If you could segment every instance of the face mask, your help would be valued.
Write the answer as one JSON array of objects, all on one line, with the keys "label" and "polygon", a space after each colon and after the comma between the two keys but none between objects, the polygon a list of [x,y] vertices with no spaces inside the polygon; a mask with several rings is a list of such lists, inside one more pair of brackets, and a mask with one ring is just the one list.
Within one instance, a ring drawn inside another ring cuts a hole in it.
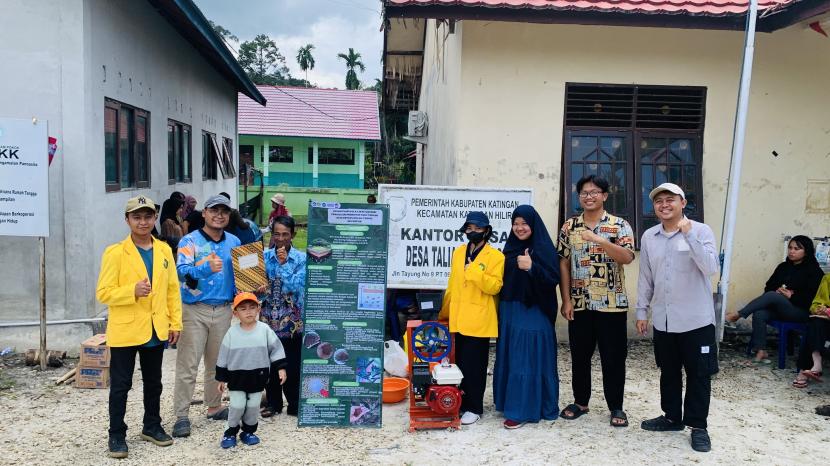
[{"label": "face mask", "polygon": [[471,243],[476,244],[480,243],[484,238],[485,236],[485,232],[467,232],[466,235],[467,238]]}]

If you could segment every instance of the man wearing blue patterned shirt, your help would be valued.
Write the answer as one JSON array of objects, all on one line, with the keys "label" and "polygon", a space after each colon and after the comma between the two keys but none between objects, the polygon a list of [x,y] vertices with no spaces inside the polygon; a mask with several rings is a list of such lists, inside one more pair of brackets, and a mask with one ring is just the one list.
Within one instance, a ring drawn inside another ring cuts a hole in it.
[{"label": "man wearing blue patterned shirt", "polygon": [[172,434],[175,438],[190,436],[191,424],[188,416],[200,360],[204,357],[204,400],[207,407],[207,418],[215,420],[227,419],[228,408],[222,406],[218,383],[215,379],[215,369],[221,342],[231,323],[232,311],[230,304],[234,297],[235,288],[231,255],[231,250],[241,244],[237,237],[224,231],[230,219],[230,199],[223,195],[216,195],[207,200],[202,213],[205,220],[204,227],[183,237],[178,246],[177,270],[181,284],[183,330],[177,348],[176,378],[174,392],[174,410],[177,418]]},{"label": "man wearing blue patterned shirt", "polygon": [[292,241],[295,235],[295,224],[292,217],[278,216],[272,221],[272,241],[274,248],[264,251],[264,260],[269,283],[266,289],[258,290],[266,293],[262,314],[262,319],[275,331],[283,346],[286,355],[288,379],[283,385],[276,376],[271,377],[266,387],[267,407],[260,412],[264,418],[282,412],[284,391],[287,402],[287,414],[296,416],[298,412],[300,377],[300,358],[303,330],[302,312],[304,307],[304,299],[306,275],[306,253],[293,247]]}]

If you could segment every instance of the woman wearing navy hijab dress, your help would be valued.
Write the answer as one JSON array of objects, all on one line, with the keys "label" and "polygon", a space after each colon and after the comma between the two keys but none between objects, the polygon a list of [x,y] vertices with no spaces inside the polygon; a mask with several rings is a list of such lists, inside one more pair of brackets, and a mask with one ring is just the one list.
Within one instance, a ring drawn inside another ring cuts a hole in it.
[{"label": "woman wearing navy hijab dress", "polygon": [[493,385],[495,406],[505,416],[504,428],[516,429],[528,422],[537,422],[541,419],[554,420],[559,416],[558,399],[559,380],[557,368],[557,345],[554,325],[557,309],[556,287],[559,283],[558,260],[554,244],[537,211],[529,205],[521,205],[512,213],[512,229],[505,245],[504,280],[500,296],[499,313],[499,336],[497,346]]}]

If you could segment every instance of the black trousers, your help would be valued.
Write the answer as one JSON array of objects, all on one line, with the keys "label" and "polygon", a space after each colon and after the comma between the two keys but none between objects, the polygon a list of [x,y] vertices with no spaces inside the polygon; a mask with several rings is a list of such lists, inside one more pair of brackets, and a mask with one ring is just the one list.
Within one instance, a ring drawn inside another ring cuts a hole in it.
[{"label": "black trousers", "polygon": [[489,356],[489,337],[474,337],[455,333],[455,362],[463,374],[462,382],[459,388],[464,392],[462,399],[461,412],[468,411],[479,415],[483,414],[483,401],[486,385]]},{"label": "black trousers", "polygon": [[[695,428],[706,429],[710,402],[711,388],[711,376],[718,371],[717,349],[714,324],[681,333],[669,333],[654,329],[654,348],[656,362],[661,371],[660,380],[661,407],[668,419],[675,422],[682,421],[684,425]],[[685,401],[682,395],[683,385],[682,370],[685,370],[686,378]]]},{"label": "black trousers", "polygon": [[627,312],[602,312],[585,310],[574,312],[574,320],[568,322],[569,342],[572,360],[572,386],[575,403],[582,406],[588,406],[591,394],[591,367],[593,354],[598,345],[602,369],[604,394],[609,410],[622,410],[625,384],[625,367],[627,355]]},{"label": "black trousers", "polygon": [[160,398],[162,391],[162,365],[164,350],[164,344],[151,347],[136,346],[126,347],[111,347],[109,410],[110,423],[109,432],[110,437],[126,438],[127,425],[124,423],[128,394],[131,389],[137,352],[139,357],[143,382],[144,412],[143,424],[145,428],[154,427],[161,424],[160,409]]},{"label": "black trousers", "polygon": [[800,370],[812,369],[813,365],[812,353],[816,351],[823,355],[830,353],[830,320],[815,318],[809,318],[807,325],[807,332],[804,345],[799,350],[797,365]]},{"label": "black trousers", "polygon": [[287,377],[285,384],[281,385],[279,379],[277,371],[271,371],[268,382],[266,386],[266,394],[267,404],[275,414],[283,410],[283,392],[287,401],[287,414],[292,415],[297,415],[298,411],[300,380],[301,352],[302,335],[295,335],[294,337],[288,338],[279,338],[282,344],[286,355],[286,361],[287,365],[286,369]]},{"label": "black trousers", "polygon": [[792,304],[790,300],[775,291],[771,291],[765,293],[752,301],[749,304],[739,311],[739,315],[746,318],[752,315],[752,326],[753,330],[751,340],[751,347],[754,351],[766,349],[767,341],[767,322],[771,320],[777,320],[789,322],[807,322],[809,316],[809,312],[799,308]]}]

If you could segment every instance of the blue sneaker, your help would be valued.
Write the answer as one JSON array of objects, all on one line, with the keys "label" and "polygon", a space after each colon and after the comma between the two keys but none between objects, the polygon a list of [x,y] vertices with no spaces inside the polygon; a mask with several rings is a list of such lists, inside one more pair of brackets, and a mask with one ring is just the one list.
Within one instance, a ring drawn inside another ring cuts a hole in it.
[{"label": "blue sneaker", "polygon": [[241,441],[245,444],[249,446],[254,445],[260,443],[259,437],[252,433],[242,432],[239,436]]},{"label": "blue sneaker", "polygon": [[237,440],[236,436],[223,436],[222,441],[221,439],[220,445],[223,449],[227,449],[232,448],[237,446]]}]

